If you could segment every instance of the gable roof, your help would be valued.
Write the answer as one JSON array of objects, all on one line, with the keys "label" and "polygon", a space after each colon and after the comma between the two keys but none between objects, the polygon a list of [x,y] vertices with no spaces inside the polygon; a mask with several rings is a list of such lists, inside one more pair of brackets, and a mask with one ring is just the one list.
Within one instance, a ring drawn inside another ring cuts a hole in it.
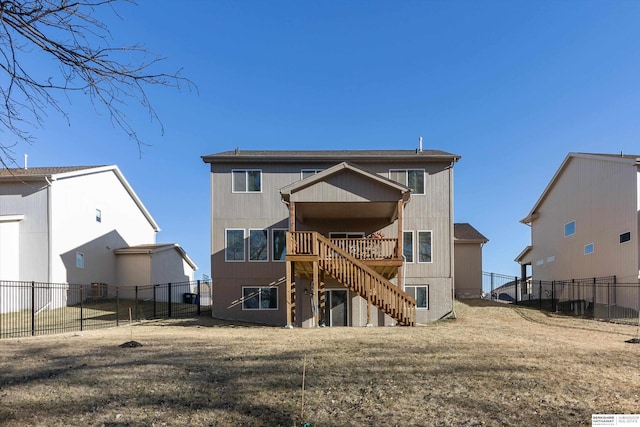
[{"label": "gable roof", "polygon": [[308,187],[318,182],[326,180],[329,177],[343,171],[349,171],[396,190],[400,192],[405,202],[409,200],[411,191],[409,187],[375,173],[371,172],[347,162],[342,162],[311,176],[286,186],[280,189],[281,196],[284,201],[289,201],[291,194]]},{"label": "gable roof", "polygon": [[113,172],[144,216],[156,232],[160,231],[160,228],[135,192],[122,173],[116,165],[107,165],[105,166],[89,166],[37,167],[25,169],[21,168],[4,168],[0,169],[0,182],[14,182],[43,181],[50,183],[57,180],[104,172]]},{"label": "gable roof", "polygon": [[197,265],[192,261],[185,251],[180,245],[173,243],[167,243],[163,244],[143,244],[114,250],[115,255],[146,254],[150,255],[172,249],[176,250],[187,263],[195,270],[197,269]]},{"label": "gable roof", "polygon": [[411,161],[439,161],[456,162],[460,159],[459,155],[454,154],[439,150],[312,150],[236,150],[228,151],[202,156],[204,163],[244,163],[248,162],[271,163],[297,163],[303,161],[343,161],[376,162],[388,160],[413,162]]},{"label": "gable roof", "polygon": [[468,223],[454,223],[454,242],[457,241],[467,243],[487,243],[489,240],[476,229]]},{"label": "gable roof", "polygon": [[629,165],[634,165],[640,167],[640,155],[608,154],[590,153],[569,152],[556,172],[527,216],[519,221],[527,225],[537,218],[538,215],[537,210],[546,198],[563,172],[572,159],[576,158],[595,159],[606,161],[611,161]]}]

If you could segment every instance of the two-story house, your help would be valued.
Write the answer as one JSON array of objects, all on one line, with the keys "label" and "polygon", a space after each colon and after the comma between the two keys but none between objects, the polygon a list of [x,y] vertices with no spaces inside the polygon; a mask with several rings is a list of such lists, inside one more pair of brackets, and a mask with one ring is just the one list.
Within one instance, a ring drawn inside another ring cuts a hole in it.
[{"label": "two-story house", "polygon": [[[520,221],[531,227],[531,245],[526,247],[515,260],[522,265],[522,278],[526,279],[530,268],[533,281],[562,281],[587,278],[614,277],[618,284],[637,284],[640,276],[640,246],[638,238],[640,223],[640,155],[608,154],[569,153],[527,216]],[[600,296],[603,300],[608,298],[621,304],[629,298],[623,292],[631,293],[635,302],[637,298],[637,287],[619,287],[617,296]],[[537,291],[534,285],[532,292]]]},{"label": "two-story house", "polygon": [[236,150],[203,156],[203,161],[211,166],[211,261],[214,298],[213,315],[220,318],[251,321],[277,325],[318,326],[410,325],[427,322],[447,316],[453,309],[454,288],[453,221],[453,167],[460,157],[443,151],[429,150],[246,151]]},{"label": "two-story house", "polygon": [[[157,279],[161,283],[193,280],[193,274],[196,266],[177,244],[156,244],[156,235],[160,228],[117,166],[104,166],[41,167],[0,169],[0,282],[38,282],[48,284],[63,284],[148,285]],[[9,289],[3,289],[3,302],[0,311],[11,311]],[[58,298],[50,297],[57,307],[66,304],[66,295]]]}]

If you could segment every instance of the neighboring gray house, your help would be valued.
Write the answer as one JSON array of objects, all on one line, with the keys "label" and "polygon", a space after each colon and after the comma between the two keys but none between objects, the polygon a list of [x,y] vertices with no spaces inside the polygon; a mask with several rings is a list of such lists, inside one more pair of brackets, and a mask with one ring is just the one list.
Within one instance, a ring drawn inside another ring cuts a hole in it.
[{"label": "neighboring gray house", "polygon": [[[531,227],[531,243],[515,259],[522,267],[522,277],[526,278],[530,267],[533,281],[552,281],[615,276],[617,283],[637,284],[640,276],[640,255],[638,233],[640,218],[640,155],[569,153],[527,216],[520,221]],[[621,294],[616,296],[619,305],[626,297]]]},{"label": "neighboring gray house", "polygon": [[455,297],[460,299],[471,298],[482,298],[482,248],[489,240],[471,225],[467,223],[454,223],[455,281]]},{"label": "neighboring gray house", "polygon": [[352,326],[426,323],[447,316],[453,309],[454,276],[453,265],[453,165],[460,159],[457,155],[435,150],[251,151],[236,150],[203,156],[211,171],[211,257],[214,300],[213,312],[215,317],[283,325],[312,326]]},{"label": "neighboring gray house", "polygon": [[[0,169],[0,281],[54,283],[63,293],[67,284],[98,284],[97,289],[108,289],[104,285],[128,284],[148,285],[164,276],[162,282],[193,280],[193,271],[197,268],[182,249],[170,244],[171,251],[161,253],[167,262],[155,262],[154,271],[163,274],[153,274],[147,267],[148,263],[142,258],[130,254],[135,248],[159,252],[166,246],[156,245],[158,226],[117,166],[37,167],[26,169]],[[14,310],[8,305],[13,298],[3,288],[1,312]],[[66,295],[50,297],[56,302],[48,305],[52,308],[66,305]]]}]

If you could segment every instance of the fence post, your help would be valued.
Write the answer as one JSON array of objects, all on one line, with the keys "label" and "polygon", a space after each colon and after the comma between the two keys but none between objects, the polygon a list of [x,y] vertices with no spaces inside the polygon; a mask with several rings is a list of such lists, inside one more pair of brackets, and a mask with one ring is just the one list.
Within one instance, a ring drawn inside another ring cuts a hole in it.
[{"label": "fence post", "polygon": [[597,291],[597,287],[596,278],[594,278],[593,281],[593,300],[592,313],[591,317],[593,318],[597,317],[595,315],[596,311]]},{"label": "fence post", "polygon": [[139,320],[140,322],[139,315],[139,308],[138,289],[138,285],[136,285],[135,288],[135,296],[134,294],[135,302],[135,313],[137,323]]},{"label": "fence post", "polygon": [[83,285],[79,285],[80,289],[80,331],[83,331],[83,288],[84,286]]},{"label": "fence post", "polygon": [[116,326],[119,326],[119,288],[120,287],[116,286]]},{"label": "fence post", "polygon": [[543,307],[542,298],[542,282],[543,281],[539,280],[539,307],[541,311]]},{"label": "fence post", "polygon": [[552,281],[551,301],[551,312],[555,312],[556,311],[555,302],[555,281],[556,280]]},{"label": "fence post", "polygon": [[36,282],[32,281],[31,286],[31,335],[34,336],[35,334],[35,283]]},{"label": "fence post", "polygon": [[156,307],[156,289],[158,285],[153,285],[153,317],[154,319],[157,318]]},{"label": "fence post", "polygon": [[518,292],[519,284],[521,287],[521,283],[520,285],[519,281],[518,277],[515,277],[514,284],[515,297],[514,300],[514,305],[518,305]]},{"label": "fence post", "polygon": [[200,316],[201,314],[201,291],[200,280],[197,280],[197,315]]},{"label": "fence post", "polygon": [[611,307],[610,300],[610,281],[608,281],[607,286],[607,320],[610,320],[610,311]]},{"label": "fence post", "polygon": [[172,316],[172,286],[170,282],[168,284],[168,317],[171,318]]},{"label": "fence post", "polygon": [[491,271],[490,276],[491,294],[493,300],[494,288],[494,273],[492,272]]}]

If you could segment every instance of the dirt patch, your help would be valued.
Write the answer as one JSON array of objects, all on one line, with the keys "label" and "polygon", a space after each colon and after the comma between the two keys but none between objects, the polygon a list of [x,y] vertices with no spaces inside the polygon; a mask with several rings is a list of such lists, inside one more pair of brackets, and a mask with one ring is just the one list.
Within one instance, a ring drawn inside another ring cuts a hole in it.
[{"label": "dirt patch", "polygon": [[[96,331],[0,341],[0,425],[168,425],[268,425],[299,426],[306,422],[315,425],[401,426],[410,425],[455,426],[590,425],[592,413],[639,413],[640,401],[638,361],[640,346],[629,345],[624,341],[638,336],[636,327],[550,315],[530,309],[481,301],[456,305],[457,319],[420,327],[291,329],[231,324],[210,319],[168,321]],[[132,340],[144,345],[133,350],[118,345]],[[306,356],[304,406],[301,401],[303,365]]]}]

